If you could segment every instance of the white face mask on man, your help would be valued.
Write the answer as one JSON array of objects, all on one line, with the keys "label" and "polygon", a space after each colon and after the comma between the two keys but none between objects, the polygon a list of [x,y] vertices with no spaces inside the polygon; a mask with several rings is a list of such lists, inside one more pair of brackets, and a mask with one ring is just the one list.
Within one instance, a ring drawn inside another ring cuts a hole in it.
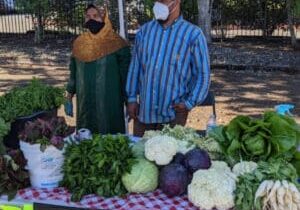
[{"label": "white face mask on man", "polygon": [[155,2],[153,9],[154,15],[157,20],[161,20],[163,21],[167,20],[169,16],[175,9],[175,7],[172,12],[169,11],[169,7],[176,2],[174,1],[170,3],[171,4],[166,5],[160,2]]}]

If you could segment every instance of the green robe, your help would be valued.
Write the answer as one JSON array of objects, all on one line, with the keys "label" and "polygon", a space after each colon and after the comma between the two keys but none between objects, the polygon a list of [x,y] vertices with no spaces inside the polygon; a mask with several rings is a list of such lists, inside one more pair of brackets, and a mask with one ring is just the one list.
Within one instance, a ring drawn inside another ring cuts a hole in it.
[{"label": "green robe", "polygon": [[125,133],[124,104],[126,98],[125,89],[128,69],[130,61],[130,50],[128,46],[113,53],[92,62],[83,62],[71,56],[70,69],[70,79],[67,85],[67,91],[72,94],[76,94],[77,102],[77,129],[86,128],[90,130],[94,133],[107,134]]}]

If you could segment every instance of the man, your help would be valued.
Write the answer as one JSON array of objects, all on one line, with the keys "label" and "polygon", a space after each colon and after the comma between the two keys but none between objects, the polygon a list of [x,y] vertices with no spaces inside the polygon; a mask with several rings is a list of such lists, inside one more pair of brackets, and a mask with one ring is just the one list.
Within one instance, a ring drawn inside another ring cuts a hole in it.
[{"label": "man", "polygon": [[155,20],[145,24],[136,35],[135,47],[133,56],[129,70],[126,90],[128,99],[128,115],[135,120],[134,127],[134,135],[138,136],[142,136],[146,130],[154,130],[161,129],[164,124],[171,124],[171,126],[178,124],[184,126],[186,123],[188,112],[194,107],[204,101],[207,95],[210,83],[210,74],[209,59],[207,45],[205,38],[200,28],[188,22],[181,15],[180,6],[181,0],[161,0],[155,2],[153,10],[155,16]]},{"label": "man", "polygon": [[113,31],[111,23],[108,18],[107,12],[99,9],[93,5],[89,5],[86,10],[85,19],[85,27],[89,30],[77,38],[74,43],[72,53],[70,65],[70,78],[67,87],[68,97],[68,102],[65,106],[66,115],[72,116],[72,98],[75,93],[77,96],[77,129],[86,128],[90,130],[94,133],[108,134],[125,133],[124,104],[126,96],[125,91],[127,73],[130,61],[130,50],[126,42],[118,35]]}]

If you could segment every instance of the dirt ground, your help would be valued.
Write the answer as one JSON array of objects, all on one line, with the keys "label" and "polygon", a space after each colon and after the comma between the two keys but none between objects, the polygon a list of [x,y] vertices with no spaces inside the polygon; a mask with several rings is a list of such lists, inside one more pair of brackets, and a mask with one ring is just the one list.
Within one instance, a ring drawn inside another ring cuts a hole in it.
[{"label": "dirt ground", "polygon": [[[282,103],[290,103],[294,104],[296,108],[293,112],[298,122],[300,123],[300,71],[287,72],[281,71],[258,71],[254,69],[246,70],[236,70],[212,69],[212,83],[211,88],[214,92],[216,97],[216,102],[217,120],[219,124],[223,124],[227,123],[235,116],[241,114],[256,116],[260,114],[267,109],[271,109],[276,105]],[[0,40],[0,94],[4,93],[14,86],[26,83],[33,77],[37,77],[50,84],[61,86],[65,85],[69,74],[68,69],[69,45],[65,42],[59,40],[55,43],[56,47],[48,45],[34,46],[27,42],[26,46],[21,48],[15,47],[14,43],[7,44],[8,42]],[[187,125],[200,130],[204,129],[210,114],[212,114],[212,107],[197,107],[190,113]],[[66,117],[68,122],[72,125],[76,124],[73,118]],[[59,115],[64,115],[62,108]],[[298,55],[295,57],[300,59]]]},{"label": "dirt ground", "polygon": [[[293,103],[296,107],[293,113],[298,116],[296,120],[299,120],[300,112],[300,74],[289,74],[282,72],[261,72],[231,71],[220,69],[214,69],[212,72],[212,85],[211,87],[215,94],[216,98],[216,103],[217,119],[219,124],[227,123],[235,116],[241,114],[256,116],[260,114],[267,109],[271,109],[276,105],[282,103]],[[68,76],[68,71],[66,67],[54,66],[20,65],[0,65],[0,93],[2,94],[13,86],[26,83],[33,77],[37,77],[50,84],[61,86],[65,84]],[[196,107],[190,114],[188,120],[188,126],[198,129],[204,129],[209,116],[212,112],[212,107]],[[67,121],[74,126],[74,118],[67,117]],[[63,115],[63,110],[60,110],[60,115]]]}]

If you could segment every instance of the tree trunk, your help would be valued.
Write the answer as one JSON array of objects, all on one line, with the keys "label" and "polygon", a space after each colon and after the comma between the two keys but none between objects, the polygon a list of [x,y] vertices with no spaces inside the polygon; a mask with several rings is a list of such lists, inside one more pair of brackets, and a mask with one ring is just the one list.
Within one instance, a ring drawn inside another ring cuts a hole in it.
[{"label": "tree trunk", "polygon": [[263,16],[263,36],[265,39],[268,35],[267,19],[268,18],[267,15],[267,3],[266,1],[262,1],[261,3],[261,7]]},{"label": "tree trunk", "polygon": [[287,10],[288,18],[288,22],[291,38],[291,43],[293,47],[293,48],[298,49],[300,48],[300,44],[297,41],[295,30],[293,23],[293,17],[292,2],[293,4],[292,0],[287,0]]},{"label": "tree trunk", "polygon": [[43,39],[44,32],[44,28],[43,19],[41,15],[37,15],[37,22],[35,26],[35,40],[34,38],[35,43],[40,44]]},{"label": "tree trunk", "polygon": [[211,22],[212,8],[213,0],[198,0],[198,15],[199,13],[198,24],[201,29],[206,37],[208,43],[211,43]]}]

